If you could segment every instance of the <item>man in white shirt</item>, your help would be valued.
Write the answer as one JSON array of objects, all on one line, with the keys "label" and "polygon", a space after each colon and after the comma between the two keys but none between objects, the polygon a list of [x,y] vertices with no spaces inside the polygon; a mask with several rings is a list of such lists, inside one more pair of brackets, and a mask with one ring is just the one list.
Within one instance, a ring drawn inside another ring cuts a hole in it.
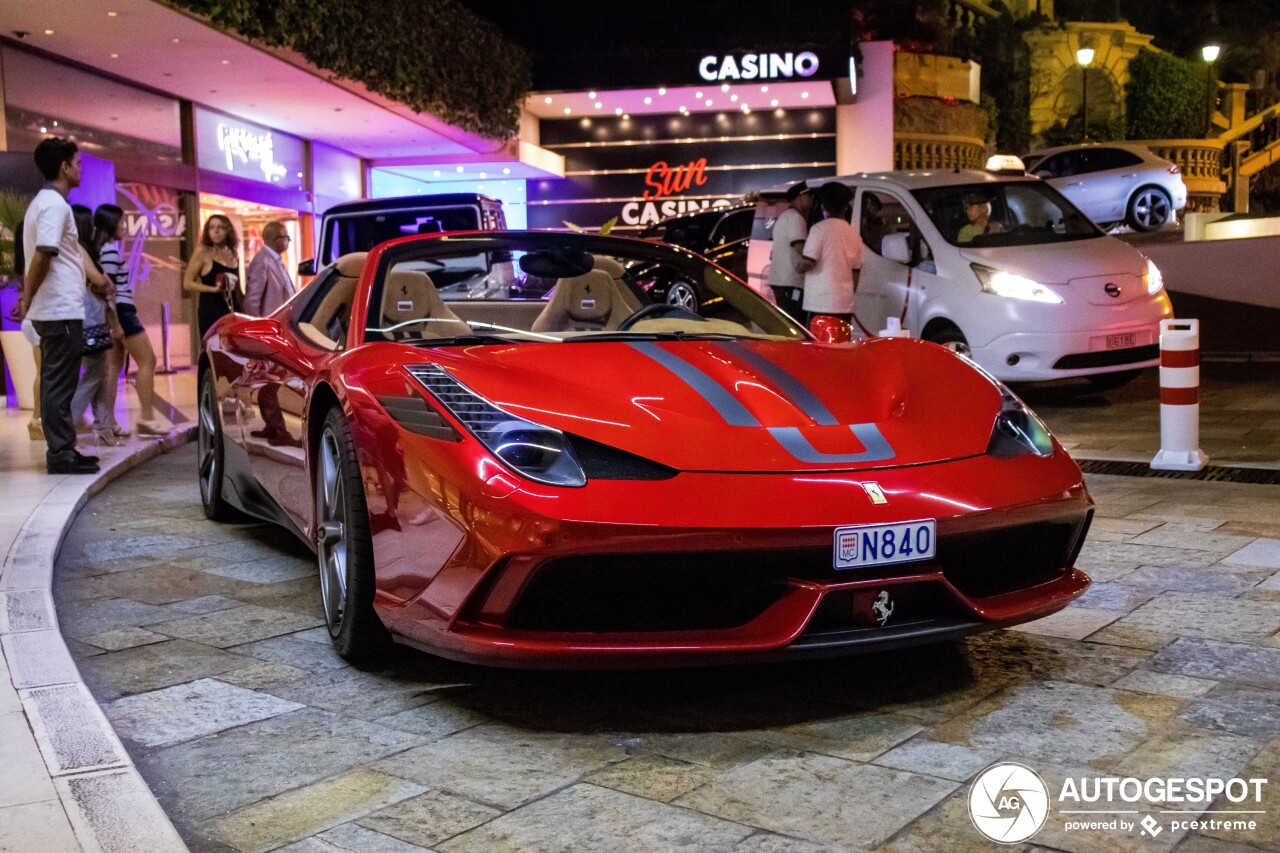
[{"label": "man in white shirt", "polygon": [[832,181],[818,191],[818,200],[826,218],[813,226],[804,245],[802,266],[805,280],[803,308],[812,314],[831,315],[850,323],[852,319],[854,295],[862,261],[862,242],[845,216],[848,210],[852,194],[848,187]]},{"label": "man in white shirt", "polygon": [[247,286],[245,302],[245,312],[257,316],[269,315],[286,302],[294,293],[293,285],[282,258],[290,242],[290,236],[282,223],[274,220],[266,223],[262,231],[264,246],[252,259],[247,270]]},{"label": "man in white shirt", "polygon": [[78,382],[83,343],[85,272],[77,231],[67,194],[80,184],[80,155],[74,142],[54,137],[41,141],[34,152],[35,163],[48,183],[29,204],[23,223],[24,250],[27,259],[23,292],[13,313],[18,321],[28,316],[40,337],[42,426],[47,446],[46,462],[49,474],[93,473],[99,470],[97,457],[81,455],[76,449],[76,433],[72,417],[72,399]]},{"label": "man in white shirt", "polygon": [[808,233],[808,222],[813,204],[813,194],[803,181],[788,189],[786,196],[790,206],[779,216],[774,225],[770,261],[769,283],[779,308],[797,320],[804,321],[800,297],[804,284],[804,278],[800,269],[801,251]]}]

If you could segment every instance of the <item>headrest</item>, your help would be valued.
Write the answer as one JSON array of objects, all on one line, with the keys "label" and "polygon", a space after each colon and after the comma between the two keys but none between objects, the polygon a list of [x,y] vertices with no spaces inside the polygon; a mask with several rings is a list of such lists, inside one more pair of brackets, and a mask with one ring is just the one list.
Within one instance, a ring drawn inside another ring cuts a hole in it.
[{"label": "headrest", "polygon": [[367,252],[354,252],[342,256],[337,259],[335,263],[338,270],[339,274],[345,277],[358,278],[364,267],[367,259]]},{"label": "headrest", "polygon": [[557,285],[557,296],[562,302],[569,317],[577,322],[605,322],[612,312],[613,287],[611,277],[603,271],[592,270],[579,276],[561,279]]},{"label": "headrest", "polygon": [[594,256],[594,269],[602,271],[608,274],[611,278],[620,279],[625,275],[625,269],[621,263],[612,257],[601,255]]}]

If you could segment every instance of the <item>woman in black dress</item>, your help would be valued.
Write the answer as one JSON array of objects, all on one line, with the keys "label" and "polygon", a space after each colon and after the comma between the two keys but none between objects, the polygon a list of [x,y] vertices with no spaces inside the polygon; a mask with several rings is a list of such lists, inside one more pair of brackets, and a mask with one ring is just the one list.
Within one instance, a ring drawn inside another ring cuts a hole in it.
[{"label": "woman in black dress", "polygon": [[221,317],[231,312],[231,305],[239,292],[239,265],[237,253],[238,239],[230,220],[222,214],[213,214],[205,223],[200,242],[187,267],[184,286],[187,291],[198,293],[198,328],[202,339],[214,323]]}]

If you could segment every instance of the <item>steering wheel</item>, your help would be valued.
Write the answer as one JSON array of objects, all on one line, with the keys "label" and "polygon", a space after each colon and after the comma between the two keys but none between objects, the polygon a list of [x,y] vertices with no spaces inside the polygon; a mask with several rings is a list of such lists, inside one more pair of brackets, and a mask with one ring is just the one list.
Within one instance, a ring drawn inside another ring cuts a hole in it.
[{"label": "steering wheel", "polygon": [[703,322],[703,318],[678,306],[666,303],[655,303],[643,307],[633,313],[623,320],[616,329],[620,331],[627,331],[640,321],[662,316],[668,316],[680,319],[688,319]]}]

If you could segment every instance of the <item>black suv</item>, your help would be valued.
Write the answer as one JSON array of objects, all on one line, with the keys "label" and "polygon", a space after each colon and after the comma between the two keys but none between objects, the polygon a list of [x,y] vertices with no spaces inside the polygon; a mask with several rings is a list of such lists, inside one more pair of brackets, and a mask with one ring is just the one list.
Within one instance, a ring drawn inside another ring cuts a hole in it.
[{"label": "black suv", "polygon": [[[740,206],[712,208],[669,218],[647,228],[638,235],[643,238],[677,245],[702,255],[745,281],[746,275],[747,251],[755,210],[753,204]],[[696,312],[713,295],[699,282],[691,282],[681,279],[673,280],[663,275],[644,270],[631,270],[633,283],[647,291],[653,300],[666,302]]]},{"label": "black suv", "polygon": [[500,200],[476,193],[454,193],[362,200],[337,204],[324,212],[320,229],[320,248],[316,258],[302,261],[298,267],[299,274],[311,276],[320,268],[351,252],[366,251],[383,242],[410,235],[457,231],[506,230],[505,218]]}]

